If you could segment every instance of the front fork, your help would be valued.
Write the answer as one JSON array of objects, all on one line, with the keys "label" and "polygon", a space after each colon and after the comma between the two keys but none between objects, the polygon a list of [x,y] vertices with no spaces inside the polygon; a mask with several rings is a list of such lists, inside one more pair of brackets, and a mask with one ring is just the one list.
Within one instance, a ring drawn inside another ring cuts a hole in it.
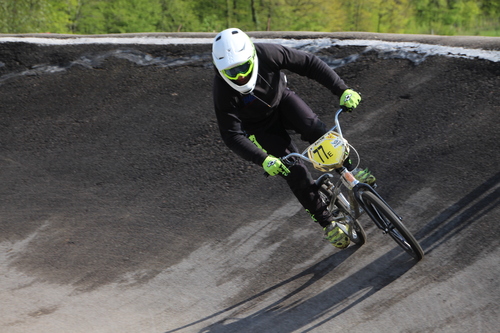
[{"label": "front fork", "polygon": [[382,230],[386,233],[387,231],[386,229],[387,227],[380,224],[378,216],[373,216],[378,212],[374,212],[370,209],[366,209],[367,205],[364,201],[362,196],[363,192],[367,191],[371,192],[379,198],[394,214],[400,221],[403,218],[397,214],[392,208],[391,206],[387,204],[385,200],[369,185],[364,183],[359,183],[354,186],[351,192],[355,200],[359,205],[361,207],[365,210],[375,224]]},{"label": "front fork", "polygon": [[[365,190],[371,192],[381,200],[401,221],[402,219],[386,202],[378,193],[373,187],[365,183],[359,182],[349,170],[345,167],[342,167],[335,170],[341,175],[341,180],[344,184],[349,190],[349,198],[348,202],[343,194],[338,189],[337,198],[345,207],[349,207],[352,216],[356,219],[362,214],[364,209],[366,212],[366,204],[362,198],[362,194]],[[371,214],[370,212],[367,213]]]},{"label": "front fork", "polygon": [[334,176],[328,173],[321,175],[316,181],[316,185],[320,186],[323,184],[327,185],[329,191],[333,193],[331,200],[334,200],[329,204],[337,204],[347,212],[349,213],[352,218],[357,219],[362,215],[363,211],[366,211],[374,221],[378,220],[373,218],[371,211],[366,210],[366,204],[362,197],[362,193],[366,191],[370,191],[378,197],[401,221],[402,219],[385,201],[375,190],[373,187],[365,183],[359,182],[347,168],[342,167],[335,170],[341,175],[341,180],[348,189],[349,189],[347,198],[340,190],[340,186],[335,186],[331,181]]}]

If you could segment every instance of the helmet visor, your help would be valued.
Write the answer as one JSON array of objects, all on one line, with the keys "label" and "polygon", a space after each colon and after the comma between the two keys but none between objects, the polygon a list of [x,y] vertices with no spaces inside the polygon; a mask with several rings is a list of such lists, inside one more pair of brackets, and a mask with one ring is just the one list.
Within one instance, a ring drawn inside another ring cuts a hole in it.
[{"label": "helmet visor", "polygon": [[227,69],[222,70],[222,72],[228,79],[232,80],[236,80],[240,78],[248,76],[252,71],[253,70],[254,64],[253,59],[250,59],[244,63],[234,67]]}]

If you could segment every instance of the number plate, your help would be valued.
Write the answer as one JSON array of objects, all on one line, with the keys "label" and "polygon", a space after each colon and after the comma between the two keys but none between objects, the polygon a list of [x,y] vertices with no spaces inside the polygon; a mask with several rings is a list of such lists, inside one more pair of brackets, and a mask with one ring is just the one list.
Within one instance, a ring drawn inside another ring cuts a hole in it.
[{"label": "number plate", "polygon": [[341,166],[348,154],[347,148],[347,141],[339,136],[339,134],[335,132],[328,132],[308,148],[308,155],[312,162],[315,168],[324,171],[329,171]]}]

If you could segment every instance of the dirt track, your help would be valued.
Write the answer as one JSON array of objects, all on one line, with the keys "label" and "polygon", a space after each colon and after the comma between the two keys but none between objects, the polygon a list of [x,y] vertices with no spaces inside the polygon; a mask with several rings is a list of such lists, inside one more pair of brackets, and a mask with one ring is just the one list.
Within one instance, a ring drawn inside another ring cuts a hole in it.
[{"label": "dirt track", "polygon": [[[237,158],[221,143],[212,107],[210,45],[96,45],[43,46],[13,42],[0,44],[0,212],[0,332],[345,332],[494,332],[500,323],[499,295],[500,145],[500,62],[430,55],[418,64],[409,60],[389,58],[360,46],[333,47],[319,51],[318,56],[340,58],[359,54],[359,59],[336,69],[346,82],[364,94],[361,108],[341,117],[344,133],[379,179],[379,191],[404,219],[425,250],[426,258],[417,264],[363,219],[369,238],[366,246],[339,251],[321,240],[321,230],[310,221],[281,180],[262,177],[262,170]],[[290,88],[297,92],[330,124],[338,100],[318,84],[289,73]],[[484,49],[500,51],[500,39],[486,39]],[[482,47],[481,40],[464,40],[464,47]],[[173,60],[168,67],[157,65],[151,59]],[[401,41],[409,36],[374,36]],[[460,46],[460,39],[453,37],[449,45]],[[184,65],[173,62],[178,59],[189,61]]]}]

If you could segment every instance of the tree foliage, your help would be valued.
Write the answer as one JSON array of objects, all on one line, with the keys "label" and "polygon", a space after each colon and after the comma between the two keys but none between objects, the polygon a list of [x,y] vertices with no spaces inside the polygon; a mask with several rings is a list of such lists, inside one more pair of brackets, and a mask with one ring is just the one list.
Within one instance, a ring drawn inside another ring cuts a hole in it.
[{"label": "tree foliage", "polygon": [[500,0],[495,0],[0,0],[0,33],[32,33],[43,32],[81,34],[129,33],[136,32],[164,32],[187,31],[212,32],[235,26],[247,31],[358,31],[400,33],[406,33],[490,35],[500,35]]}]

